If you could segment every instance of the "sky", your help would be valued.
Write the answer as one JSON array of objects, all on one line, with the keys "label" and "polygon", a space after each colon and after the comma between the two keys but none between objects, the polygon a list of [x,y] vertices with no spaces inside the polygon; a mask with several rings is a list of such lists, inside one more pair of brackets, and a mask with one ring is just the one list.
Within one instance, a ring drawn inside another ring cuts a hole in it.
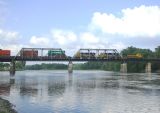
[{"label": "sky", "polygon": [[153,49],[160,45],[160,0],[95,0],[78,0],[80,1],[72,0],[0,0],[0,49],[8,49],[12,50],[12,55],[16,54],[22,47],[37,47],[44,48],[42,47],[60,48],[64,49],[68,55],[72,55],[81,48],[105,48],[116,49],[120,51],[125,48],[129,46],[133,46],[141,48]]}]

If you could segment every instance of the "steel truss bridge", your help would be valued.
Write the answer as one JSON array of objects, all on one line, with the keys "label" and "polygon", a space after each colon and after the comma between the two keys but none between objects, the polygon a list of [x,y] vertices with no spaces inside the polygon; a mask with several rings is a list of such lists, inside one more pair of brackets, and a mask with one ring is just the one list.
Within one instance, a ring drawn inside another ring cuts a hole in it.
[{"label": "steel truss bridge", "polygon": [[[64,51],[60,48],[23,48],[16,54],[18,55],[12,56],[0,56],[0,62],[4,62],[21,61],[76,61],[80,62],[91,61],[98,61],[105,62],[109,61],[120,62],[127,62],[131,61],[136,62],[145,62],[143,61],[150,62],[160,62],[160,58],[130,58],[124,57],[115,49],[80,49],[76,52],[80,54],[79,55],[78,57],[76,56],[72,56],[74,57],[67,56],[64,58],[58,57],[60,58],[55,57],[51,55],[51,56],[48,55],[48,51]],[[35,52],[33,51],[38,51],[37,55],[36,56],[32,55],[28,56],[24,56],[23,54],[20,54],[24,52],[25,51],[30,51]],[[98,57],[100,54],[104,54],[111,57],[102,58]],[[83,57],[84,54],[88,56]],[[94,53],[95,57],[92,56]],[[117,57],[112,57],[115,56]]]},{"label": "steel truss bridge", "polygon": [[[78,61],[82,62],[89,61],[108,62],[110,61],[115,62],[122,62],[120,72],[127,72],[127,66],[126,62],[132,61],[133,62],[148,62],[145,69],[146,72],[151,72],[151,63],[149,62],[160,62],[160,58],[130,58],[124,57],[115,49],[81,49],[72,57],[66,55],[64,50],[63,50],[60,48],[22,48],[18,53],[17,55],[13,56],[0,56],[0,62],[10,62],[10,75],[15,75],[16,69],[16,67],[15,62],[20,60],[24,67],[25,66],[25,62],[28,61],[60,61],[64,62],[65,61],[69,62],[68,67],[68,72],[71,73],[72,73],[73,69],[73,65],[72,62],[74,61]],[[52,52],[53,50],[53,54]]]}]

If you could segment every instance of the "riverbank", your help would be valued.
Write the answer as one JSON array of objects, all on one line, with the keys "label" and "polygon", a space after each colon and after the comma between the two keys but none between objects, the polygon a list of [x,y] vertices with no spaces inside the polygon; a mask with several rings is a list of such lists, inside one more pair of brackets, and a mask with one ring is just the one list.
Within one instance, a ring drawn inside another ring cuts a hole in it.
[{"label": "riverbank", "polygon": [[12,107],[14,106],[7,100],[5,100],[0,97],[0,113],[17,113]]}]

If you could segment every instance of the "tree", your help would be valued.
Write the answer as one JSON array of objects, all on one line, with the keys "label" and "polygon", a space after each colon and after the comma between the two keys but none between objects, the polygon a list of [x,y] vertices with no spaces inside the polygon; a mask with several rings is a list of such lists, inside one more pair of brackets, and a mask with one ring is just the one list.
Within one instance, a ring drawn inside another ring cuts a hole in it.
[{"label": "tree", "polygon": [[155,56],[156,58],[160,58],[160,47],[159,45],[156,49],[155,47]]}]

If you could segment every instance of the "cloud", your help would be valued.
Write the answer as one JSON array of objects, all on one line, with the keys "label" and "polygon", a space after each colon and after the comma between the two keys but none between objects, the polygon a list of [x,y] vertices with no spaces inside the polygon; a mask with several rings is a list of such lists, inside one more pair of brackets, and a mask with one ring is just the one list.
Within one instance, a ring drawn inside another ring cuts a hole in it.
[{"label": "cloud", "polygon": [[39,46],[44,46],[42,47],[46,46],[47,46],[47,47],[51,45],[49,45],[50,41],[49,38],[43,37],[32,36],[30,40],[30,44],[32,45]]},{"label": "cloud", "polygon": [[31,46],[20,44],[6,44],[4,45],[0,44],[0,48],[6,50],[11,50],[11,54],[12,56],[17,55],[17,54],[21,49],[21,48],[25,47],[29,47]]},{"label": "cloud", "polygon": [[103,33],[111,34],[116,35],[116,34],[121,35],[128,37],[138,37],[136,36],[143,37],[152,37],[159,36],[160,34],[160,7],[158,6],[145,6],[143,5],[139,7],[135,7],[132,9],[128,8],[126,9],[122,9],[121,12],[121,17],[116,16],[116,15],[104,13],[96,12],[93,14],[92,21],[90,25],[91,29],[94,30],[100,29]]},{"label": "cloud", "polygon": [[58,30],[51,30],[52,37],[54,42],[58,44],[63,46],[74,42],[77,41],[77,36],[74,32],[70,31],[66,31],[57,29]]},{"label": "cloud", "polygon": [[12,31],[7,31],[0,29],[0,38],[1,42],[6,43],[4,42],[11,43],[15,43],[18,39],[19,37],[20,39],[20,36],[18,32]]},{"label": "cloud", "polygon": [[[123,9],[122,9],[118,15],[99,12],[94,13],[90,23],[89,24],[89,29],[83,29],[83,31],[75,32],[73,31],[75,30],[69,30],[57,29],[55,28],[50,30],[47,34],[47,36],[36,36],[40,34],[36,34],[34,35],[28,40],[30,41],[25,42],[26,45],[21,44],[20,46],[18,42],[21,36],[20,36],[19,32],[13,31],[8,31],[1,29],[0,30],[0,37],[1,43],[0,47],[3,48],[13,49],[13,51],[18,51],[20,48],[25,47],[48,47],[59,48],[59,47],[66,50],[69,54],[74,53],[79,49],[82,48],[105,48],[116,49],[121,50],[128,46],[132,46],[130,45],[137,46],[150,46],[151,44],[150,43],[153,38],[153,40],[153,44],[157,44],[154,46],[157,46],[158,41],[154,43],[154,41],[158,39],[160,35],[160,7],[158,6],[147,6],[141,5],[143,6],[138,7]],[[149,38],[144,41],[143,38],[139,39],[139,37],[144,37]],[[127,37],[133,37],[131,38],[125,38]],[[24,39],[20,40],[24,42]],[[1,19],[1,15],[0,13],[0,17]]]},{"label": "cloud", "polygon": [[85,42],[88,43],[98,43],[99,42],[99,38],[97,37],[93,34],[89,32],[86,32],[82,33],[80,37],[81,37],[81,41],[85,43]]},{"label": "cloud", "polygon": [[116,50],[120,51],[125,48],[127,47],[124,43],[120,42],[115,42],[117,43],[113,43],[109,45],[109,48],[112,49],[118,49]]}]

